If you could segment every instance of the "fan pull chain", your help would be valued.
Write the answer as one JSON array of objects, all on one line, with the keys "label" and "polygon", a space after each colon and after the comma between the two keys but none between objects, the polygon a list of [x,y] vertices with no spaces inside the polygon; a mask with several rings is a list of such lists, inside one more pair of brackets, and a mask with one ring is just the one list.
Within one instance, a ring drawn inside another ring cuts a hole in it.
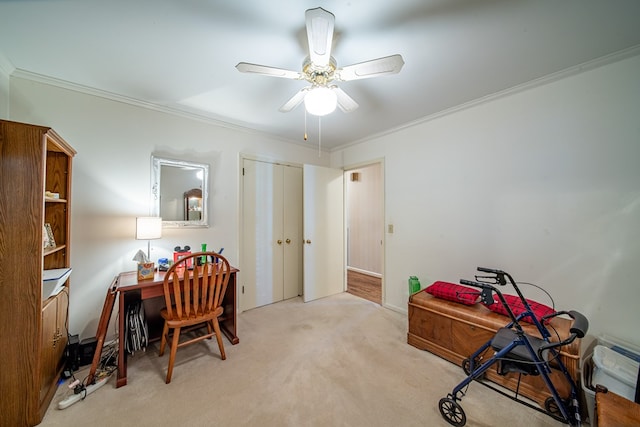
[{"label": "fan pull chain", "polygon": [[318,157],[321,157],[321,141],[322,137],[321,128],[321,116],[318,116]]},{"label": "fan pull chain", "polygon": [[308,138],[307,133],[307,112],[305,107],[304,114],[304,141],[307,141]]}]

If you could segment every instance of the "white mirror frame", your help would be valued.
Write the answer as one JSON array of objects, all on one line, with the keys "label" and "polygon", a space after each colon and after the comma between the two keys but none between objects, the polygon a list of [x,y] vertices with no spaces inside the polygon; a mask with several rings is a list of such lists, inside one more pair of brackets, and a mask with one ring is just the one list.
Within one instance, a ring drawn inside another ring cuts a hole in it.
[{"label": "white mirror frame", "polygon": [[[154,156],[152,154],[151,178],[152,216],[161,216],[161,198],[162,168],[163,166],[192,169],[198,169],[202,170],[202,214],[200,220],[185,221],[171,220],[163,220],[163,227],[168,228],[181,228],[185,227],[192,228],[205,228],[209,227],[208,220],[208,195],[209,165],[205,164],[171,159]],[[184,191],[190,190],[192,188],[185,188]]]}]

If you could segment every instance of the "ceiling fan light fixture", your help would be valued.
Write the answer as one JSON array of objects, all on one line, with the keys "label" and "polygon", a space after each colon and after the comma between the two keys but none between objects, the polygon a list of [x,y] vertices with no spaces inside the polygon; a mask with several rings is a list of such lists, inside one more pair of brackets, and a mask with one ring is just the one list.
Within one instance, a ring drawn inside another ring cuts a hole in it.
[{"label": "ceiling fan light fixture", "polygon": [[305,107],[306,111],[310,114],[318,116],[323,116],[331,113],[336,109],[337,103],[337,96],[335,92],[329,88],[325,87],[314,87],[307,92],[304,99]]},{"label": "ceiling fan light fixture", "polygon": [[401,55],[397,54],[338,68],[336,60],[331,56],[335,25],[335,17],[330,11],[319,8],[305,10],[305,17],[308,46],[308,56],[304,59],[301,72],[292,71],[273,67],[243,62],[237,63],[236,68],[242,73],[253,73],[296,80],[306,80],[310,85],[301,89],[280,107],[279,111],[285,113],[291,111],[304,101],[306,112],[312,115],[323,116],[332,113],[338,105],[345,114],[358,108],[358,103],[334,83],[376,77],[398,73],[404,65],[404,61]]}]

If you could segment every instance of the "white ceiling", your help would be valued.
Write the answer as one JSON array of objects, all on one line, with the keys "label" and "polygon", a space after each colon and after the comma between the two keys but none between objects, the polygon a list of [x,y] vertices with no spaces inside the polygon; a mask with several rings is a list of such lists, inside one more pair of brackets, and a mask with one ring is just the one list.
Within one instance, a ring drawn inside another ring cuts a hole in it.
[{"label": "white ceiling", "polygon": [[[216,121],[265,132],[285,140],[303,143],[304,111],[302,104],[288,114],[277,109],[307,82],[237,72],[235,65],[242,61],[299,71],[307,53],[304,11],[320,6],[336,15],[333,55],[340,67],[397,53],[406,61],[400,74],[340,83],[340,87],[361,105],[352,113],[337,111],[322,119],[322,145],[326,148],[336,147],[406,125],[454,107],[602,58],[616,58],[640,53],[640,0],[357,0],[341,1],[273,0],[269,1],[169,0],[0,0],[0,64],[16,75],[58,80],[168,109],[196,114]],[[318,140],[318,119],[308,115],[309,144]]]}]

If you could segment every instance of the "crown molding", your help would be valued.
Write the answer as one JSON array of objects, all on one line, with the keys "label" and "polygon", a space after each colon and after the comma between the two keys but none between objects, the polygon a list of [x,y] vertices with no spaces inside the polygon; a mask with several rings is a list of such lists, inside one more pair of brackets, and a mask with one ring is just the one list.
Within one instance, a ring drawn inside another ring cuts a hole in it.
[{"label": "crown molding", "polygon": [[[425,123],[490,102],[541,86],[632,57],[640,55],[640,44],[613,53],[527,82],[468,102],[383,131],[331,149],[319,148],[323,152],[334,152]],[[231,123],[198,113],[152,103],[86,86],[51,77],[17,68],[0,53],[0,71],[4,71],[9,76],[42,83],[143,108],[190,119],[253,135],[267,135],[276,140],[309,148],[308,143],[282,138],[270,133]]]},{"label": "crown molding", "polygon": [[629,58],[640,55],[640,44],[604,56],[530,81],[459,105],[401,125],[340,146],[333,149],[331,151],[337,151],[385,136],[459,112],[490,102],[545,85],[607,65]]},{"label": "crown molding", "polygon": [[52,77],[17,68],[15,68],[10,77],[19,78],[45,84],[84,94],[98,97],[142,108],[156,111],[205,123],[210,124],[228,129],[260,136],[269,135],[270,138],[283,142],[304,146],[308,148],[308,144],[301,143],[293,140],[282,138],[276,135],[220,120],[206,115],[191,111],[148,102],[106,91]]}]

